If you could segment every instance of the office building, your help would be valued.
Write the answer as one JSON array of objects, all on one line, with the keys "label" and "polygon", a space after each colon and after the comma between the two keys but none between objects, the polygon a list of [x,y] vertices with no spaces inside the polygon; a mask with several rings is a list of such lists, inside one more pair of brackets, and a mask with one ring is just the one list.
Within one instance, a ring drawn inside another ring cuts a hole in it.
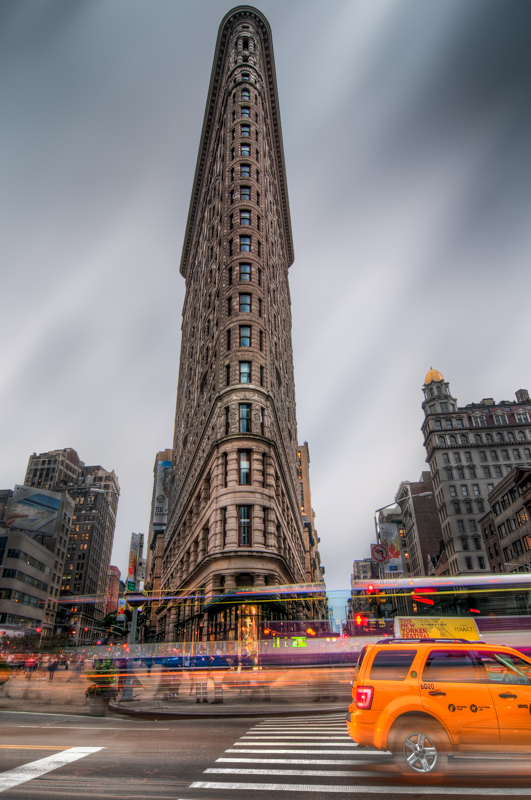
[{"label": "office building", "polygon": [[116,613],[118,608],[118,602],[120,591],[120,582],[121,572],[119,568],[115,566],[110,566],[109,568],[105,606],[104,613],[105,615],[109,614]]},{"label": "office building", "polygon": [[516,467],[497,483],[488,496],[489,510],[480,521],[483,538],[492,572],[502,573],[517,572],[531,572],[531,468]]},{"label": "office building", "polygon": [[428,463],[430,467],[439,519],[442,528],[447,566],[443,574],[481,573],[489,571],[489,563],[479,521],[488,510],[488,497],[498,482],[516,467],[531,467],[531,402],[528,391],[523,389],[516,392],[516,401],[501,401],[497,404],[492,397],[460,407],[450,392],[449,384],[437,370],[430,369],[425,377],[423,407],[425,418],[422,428]]},{"label": "office building", "polygon": [[[255,606],[250,602],[275,586],[305,582],[306,569],[297,454],[297,434],[288,271],[294,257],[271,29],[260,11],[243,5],[226,15],[219,29],[180,268],[186,282],[168,521],[165,537],[161,589],[183,599],[161,603],[157,624],[159,637],[185,641],[237,640],[252,654],[262,622],[285,615],[303,617],[310,612],[302,601],[287,602],[287,597]],[[245,587],[249,604],[234,594]]]},{"label": "office building", "polygon": [[143,641],[155,641],[157,632],[158,609],[160,604],[160,599],[162,568],[169,497],[169,490],[171,475],[172,449],[167,449],[157,453],[153,470],[154,477],[150,518],[148,530],[144,588],[151,600],[144,610],[148,616],[142,635]]}]

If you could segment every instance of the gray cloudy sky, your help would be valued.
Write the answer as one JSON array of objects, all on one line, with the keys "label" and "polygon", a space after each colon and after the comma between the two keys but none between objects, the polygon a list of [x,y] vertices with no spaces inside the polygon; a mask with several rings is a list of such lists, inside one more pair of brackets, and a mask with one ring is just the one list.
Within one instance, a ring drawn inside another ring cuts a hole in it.
[{"label": "gray cloudy sky", "polygon": [[[273,31],[296,258],[290,270],[299,439],[310,443],[313,502],[329,588],[347,590],[352,559],[366,556],[373,537],[373,509],[390,502],[401,479],[417,480],[425,464],[420,430],[423,377],[431,364],[442,372],[461,405],[491,395],[497,400],[513,398],[516,388],[531,388],[529,349],[531,142],[531,4],[525,0],[263,0],[255,5],[268,17]],[[147,531],[155,452],[172,442],[184,282],[178,268],[218,25],[233,4],[224,0],[4,0],[0,6],[0,248],[2,312],[0,488],[22,482],[29,453],[71,446],[86,463],[116,470],[122,487],[113,561],[124,570],[131,531]]]}]

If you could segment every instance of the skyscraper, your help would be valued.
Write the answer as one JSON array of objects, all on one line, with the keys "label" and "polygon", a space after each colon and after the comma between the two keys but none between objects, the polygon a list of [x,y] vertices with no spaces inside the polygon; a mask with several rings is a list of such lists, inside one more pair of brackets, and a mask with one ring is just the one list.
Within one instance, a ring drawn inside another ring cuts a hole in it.
[{"label": "skyscraper", "polygon": [[[297,453],[297,435],[288,270],[294,258],[271,30],[265,17],[253,7],[241,6],[228,13],[219,28],[180,268],[186,282],[169,507],[161,583],[162,591],[182,597],[180,601],[160,604],[157,634],[180,640],[233,639],[240,636],[248,609],[227,601],[239,586],[258,594],[271,586],[305,581],[305,557]],[[258,606],[263,619],[284,613],[282,603]],[[222,605],[215,599],[222,593],[227,599]],[[245,630],[257,629],[252,619]]]}]

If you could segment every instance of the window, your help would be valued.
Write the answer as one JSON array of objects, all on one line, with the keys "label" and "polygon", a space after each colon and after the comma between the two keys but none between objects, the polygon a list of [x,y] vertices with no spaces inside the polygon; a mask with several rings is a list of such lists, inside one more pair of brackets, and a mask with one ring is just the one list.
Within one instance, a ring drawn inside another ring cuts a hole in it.
[{"label": "window", "polygon": [[261,329],[259,332],[259,347],[260,351],[263,351],[263,332]]},{"label": "window", "polygon": [[242,81],[249,81],[250,78],[249,73],[242,73],[241,78]]},{"label": "window", "polygon": [[457,520],[457,524],[458,532],[463,533],[465,532],[464,523],[464,521],[462,520]]},{"label": "window", "polygon": [[452,497],[456,497],[457,495],[456,486],[454,485],[450,485],[450,496]]},{"label": "window", "polygon": [[460,505],[459,501],[454,501],[453,506],[455,515],[456,514],[460,514]]},{"label": "window", "polygon": [[443,453],[442,456],[443,464],[449,464],[450,462],[449,454],[447,453]]},{"label": "window", "polygon": [[235,154],[235,150],[234,146],[231,150],[231,156],[232,160],[234,160],[236,153]]},{"label": "window", "polygon": [[263,436],[264,434],[264,408],[260,406],[260,432]]},{"label": "window", "polygon": [[462,546],[462,550],[467,551],[469,550],[469,546],[468,541],[465,537],[461,541]]},{"label": "window", "polygon": [[498,443],[502,443],[504,442],[504,438],[502,433],[498,432],[496,434],[496,442]]},{"label": "window", "polygon": [[239,362],[239,372],[240,378],[239,382],[243,384],[244,383],[251,383],[251,362]]},{"label": "window", "polygon": [[516,442],[515,441],[515,438],[513,432],[511,431],[510,430],[507,434],[507,440],[512,443]]},{"label": "window", "polygon": [[251,506],[239,506],[239,546],[249,546],[251,543]]},{"label": "window", "polygon": [[251,279],[251,264],[240,264],[240,281],[249,282]]},{"label": "window", "polygon": [[457,474],[457,476],[459,480],[464,480],[464,470],[462,467],[458,467],[456,468]]},{"label": "window", "polygon": [[257,253],[259,257],[261,254],[261,243],[259,240],[257,243]]},{"label": "window", "polygon": [[231,351],[231,330],[229,327],[226,332],[226,347],[227,351]]},{"label": "window", "polygon": [[[455,419],[456,427],[458,428],[462,428],[464,427],[462,418],[457,418]],[[466,440],[466,437],[462,437],[465,438]]]},{"label": "window", "polygon": [[241,189],[241,199],[250,201],[251,199],[251,190],[249,186],[242,186]]},{"label": "window", "polygon": [[240,252],[250,252],[251,248],[251,237],[249,236],[241,236],[239,237],[240,241]]},{"label": "window", "polygon": [[241,155],[242,156],[246,157],[250,157],[251,153],[251,149],[249,144],[242,144],[240,149]]},{"label": "window", "polygon": [[479,496],[480,494],[480,488],[478,484],[473,484],[473,493],[475,496]]},{"label": "window", "polygon": [[251,485],[251,451],[246,450],[244,451],[239,451],[239,485]]},{"label": "window", "polygon": [[260,386],[264,386],[264,368],[261,364],[260,367]]},{"label": "window", "polygon": [[455,446],[457,444],[456,439],[456,437],[452,435],[450,435],[448,439],[449,443],[451,446]]},{"label": "window", "polygon": [[234,268],[230,267],[228,269],[228,285],[230,286],[232,285],[233,277],[233,269]]},{"label": "window", "polygon": [[259,298],[258,301],[258,313],[259,317],[262,317],[262,299]]},{"label": "window", "polygon": [[442,429],[442,425],[441,420],[437,419],[436,421],[435,419],[435,430],[440,430]]},{"label": "window", "polygon": [[463,497],[467,497],[468,495],[468,490],[467,485],[461,485],[461,494]]},{"label": "window", "polygon": [[251,224],[251,212],[248,210],[241,210],[240,213],[240,224],[243,226],[247,226]]},{"label": "window", "polygon": [[230,364],[226,364],[226,386],[229,386],[230,384]]},{"label": "window", "polygon": [[466,445],[468,444],[468,440],[466,435],[460,435],[459,440],[461,445]]},{"label": "window", "polygon": [[474,467],[469,467],[469,477],[473,479],[474,479],[478,476],[476,476],[476,471]]},{"label": "window", "polygon": [[[429,655],[422,676],[422,682],[443,682],[472,683],[479,682],[479,678],[471,655],[468,651],[456,650],[434,650]],[[471,562],[471,558],[466,560]]]},{"label": "window", "polygon": [[445,427],[448,429],[452,429],[452,420],[450,419],[445,419]]},{"label": "window", "polygon": [[227,316],[231,316],[232,314],[232,296],[229,296],[227,299]]},{"label": "window", "polygon": [[451,468],[446,468],[445,473],[446,471],[446,479],[448,480],[452,480],[453,478],[453,472]]},{"label": "window", "polygon": [[492,451],[490,451],[491,460],[494,461],[499,461],[499,459],[498,452],[494,450]]},{"label": "window", "polygon": [[473,423],[474,427],[485,427],[486,425],[486,421],[484,416],[475,416],[471,419],[473,419]]},{"label": "window", "polygon": [[227,510],[225,507],[220,509],[221,511],[221,518],[222,540],[222,546],[225,547],[226,545],[226,522]]},{"label": "window", "polygon": [[229,256],[232,256],[233,254],[233,241],[231,238],[229,241]]},{"label": "window", "polygon": [[492,444],[493,442],[493,438],[491,434],[489,433],[488,432],[485,436],[486,442],[488,444]]},{"label": "window", "polygon": [[242,106],[241,109],[241,116],[249,118],[250,116],[250,107],[244,106]]},{"label": "window", "polygon": [[454,462],[455,463],[461,463],[461,456],[459,452],[453,454]]},{"label": "window", "polygon": [[488,677],[488,681],[496,684],[511,685],[531,685],[530,667],[528,662],[517,656],[511,654],[481,651],[476,653],[479,659],[480,659],[486,671]]},{"label": "window", "polygon": [[242,124],[241,127],[241,136],[244,137],[250,137],[250,126],[247,124]]},{"label": "window", "polygon": [[251,294],[239,294],[239,309],[240,313],[251,313]]},{"label": "window", "polygon": [[382,650],[376,654],[371,669],[370,676],[370,680],[383,680],[402,681],[406,679],[417,652],[415,649],[396,649],[390,646],[388,649]]},{"label": "window", "polygon": [[483,469],[483,474],[485,478],[490,478],[491,476],[491,472],[489,467],[488,466],[484,466]]},{"label": "window", "polygon": [[445,446],[445,439],[443,436],[439,436],[438,439],[438,444],[441,446]]},{"label": "window", "polygon": [[478,499],[477,501],[476,499],[476,503],[478,511],[479,512],[483,513],[484,509],[484,505],[482,500],[481,499]]},{"label": "window", "polygon": [[465,557],[465,560],[466,566],[468,570],[472,570],[473,569],[472,558],[470,557]]},{"label": "window", "polygon": [[495,425],[503,425],[507,423],[507,419],[505,415],[503,414],[495,414],[497,415],[493,415],[493,417]]},{"label": "window", "polygon": [[228,405],[226,408],[225,406],[225,435],[228,435],[230,432],[230,409]]},{"label": "window", "polygon": [[241,92],[241,99],[244,100],[250,100],[250,91],[248,88],[244,88]]},{"label": "window", "polygon": [[512,450],[513,456],[513,458],[518,459],[520,459],[520,452],[518,449],[514,449]]},{"label": "window", "polygon": [[485,451],[480,451],[479,453],[480,461],[483,462],[487,462],[488,459]]},{"label": "window", "polygon": [[500,466],[494,466],[494,476],[497,477],[502,477],[502,470]]},{"label": "window", "polygon": [[251,169],[250,164],[241,164],[240,167],[240,176],[243,177],[247,177],[247,178],[251,177]]},{"label": "window", "polygon": [[235,177],[235,171],[233,166],[230,171],[230,177],[231,181],[234,181]]},{"label": "window", "polygon": [[239,429],[240,433],[244,433],[251,432],[251,404],[243,403],[239,405]]},{"label": "window", "polygon": [[480,444],[482,443],[482,439],[480,434],[475,434],[474,439],[474,440],[476,444]]},{"label": "window", "polygon": [[240,326],[239,333],[240,331],[240,347],[251,347],[251,326]]}]

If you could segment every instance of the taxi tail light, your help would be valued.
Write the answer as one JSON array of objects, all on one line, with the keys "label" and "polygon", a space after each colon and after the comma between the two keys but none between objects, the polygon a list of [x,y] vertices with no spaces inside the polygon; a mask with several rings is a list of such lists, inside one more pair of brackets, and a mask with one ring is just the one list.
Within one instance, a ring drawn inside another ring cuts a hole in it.
[{"label": "taxi tail light", "polygon": [[368,710],[371,708],[374,692],[374,687],[356,687],[356,704],[358,708],[364,710]]}]

